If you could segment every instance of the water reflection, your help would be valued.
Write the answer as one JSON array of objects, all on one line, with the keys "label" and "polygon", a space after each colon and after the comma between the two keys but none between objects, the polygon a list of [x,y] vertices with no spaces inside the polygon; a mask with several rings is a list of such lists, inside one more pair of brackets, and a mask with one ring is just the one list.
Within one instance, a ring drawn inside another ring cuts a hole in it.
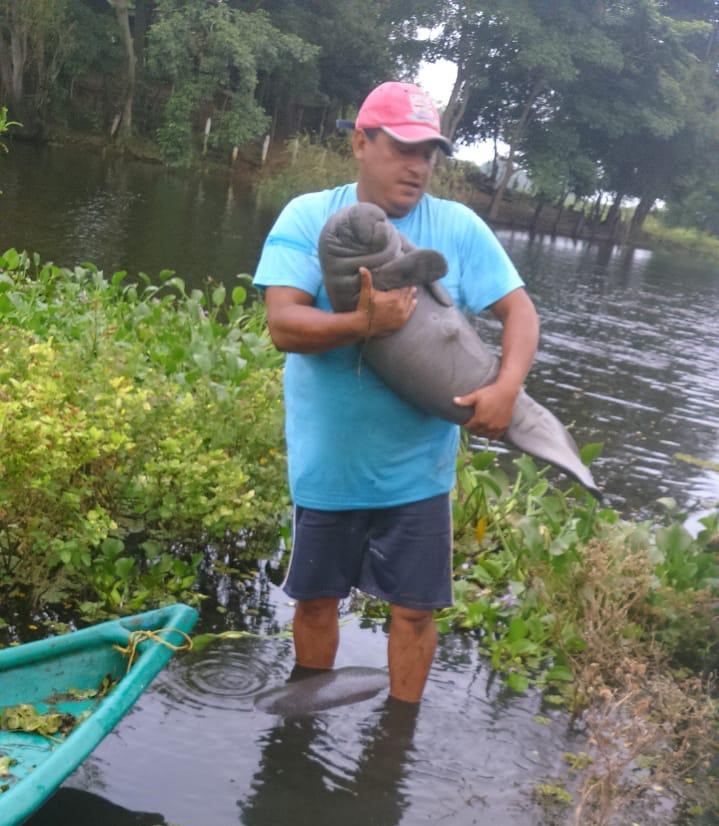
[{"label": "water reflection", "polygon": [[125,269],[132,274],[142,271],[154,278],[164,268],[173,269],[191,285],[200,287],[208,276],[230,284],[238,273],[252,271],[261,241],[273,218],[255,209],[249,184],[243,179],[228,179],[226,174],[171,170],[155,164],[110,157],[96,151],[54,147],[35,147],[16,142],[2,168],[0,207],[0,250],[11,246],[38,252],[44,258],[69,267],[89,260],[107,272]]},{"label": "water reflection", "polygon": [[65,824],[76,826],[137,826],[165,826],[166,822],[162,814],[134,812],[91,792],[72,788],[62,788],[44,805],[42,809],[25,822],[25,826],[59,826]]},{"label": "water reflection", "polygon": [[[292,667],[292,648],[283,640],[231,639],[201,654],[176,657],[156,679],[132,711],[68,780],[66,787],[91,793],[90,802],[121,801],[126,812],[107,811],[94,822],[106,826],[129,826],[139,813],[161,811],[156,823],[183,826],[272,826],[290,822],[299,826],[374,824],[390,826],[445,822],[465,826],[488,822],[496,826],[540,826],[544,812],[533,800],[532,791],[537,782],[570,781],[562,754],[587,748],[581,734],[569,731],[563,711],[543,708],[538,694],[517,697],[489,678],[489,668],[480,660],[475,639],[467,635],[443,635],[418,715],[410,706],[388,704],[382,696],[302,718],[284,719],[256,710],[249,695],[265,679],[265,688],[283,683]],[[357,617],[345,616],[337,665],[385,666],[387,637],[381,626],[362,627]],[[43,809],[43,820],[31,824],[74,823],[74,798],[61,794],[53,804],[53,821]],[[292,614],[279,592],[273,588],[272,603],[281,623]]]},{"label": "water reflection", "polygon": [[252,781],[252,789],[247,799],[239,802],[242,823],[246,826],[262,826],[284,822],[288,812],[293,812],[292,822],[300,826],[334,826],[338,823],[348,826],[365,826],[369,823],[379,826],[397,826],[409,802],[404,783],[414,753],[413,738],[417,715],[417,707],[387,700],[381,710],[363,724],[358,734],[361,751],[355,760],[342,752],[342,745],[329,741],[327,727],[321,718],[313,716],[284,720],[262,737],[262,753],[258,770]]}]

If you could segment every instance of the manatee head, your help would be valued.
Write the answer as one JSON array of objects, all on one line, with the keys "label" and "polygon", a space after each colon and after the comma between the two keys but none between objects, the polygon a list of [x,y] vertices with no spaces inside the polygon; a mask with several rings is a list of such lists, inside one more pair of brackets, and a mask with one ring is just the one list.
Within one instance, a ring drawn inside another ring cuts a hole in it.
[{"label": "manatee head", "polygon": [[357,305],[361,285],[358,268],[365,266],[372,274],[374,288],[384,290],[429,283],[443,276],[448,268],[443,256],[436,251],[416,249],[395,227],[381,208],[373,204],[361,202],[334,213],[328,220],[320,233],[318,251],[325,287],[333,309],[337,312],[353,311]]}]

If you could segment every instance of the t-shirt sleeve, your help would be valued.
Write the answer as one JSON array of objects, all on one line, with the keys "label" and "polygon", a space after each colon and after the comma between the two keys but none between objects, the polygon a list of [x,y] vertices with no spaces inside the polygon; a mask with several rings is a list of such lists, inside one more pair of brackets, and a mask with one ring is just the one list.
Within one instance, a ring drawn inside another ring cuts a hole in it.
[{"label": "t-shirt sleeve", "polygon": [[462,303],[466,309],[474,313],[479,313],[515,289],[523,287],[524,283],[513,263],[497,238],[484,221],[470,209],[462,205],[458,205],[462,228],[462,249],[460,287]]},{"label": "t-shirt sleeve", "polygon": [[305,196],[293,200],[283,209],[266,238],[254,276],[253,282],[257,287],[284,286],[298,288],[316,297],[322,281],[321,270],[317,253],[317,241],[318,235],[312,204],[304,203]]}]

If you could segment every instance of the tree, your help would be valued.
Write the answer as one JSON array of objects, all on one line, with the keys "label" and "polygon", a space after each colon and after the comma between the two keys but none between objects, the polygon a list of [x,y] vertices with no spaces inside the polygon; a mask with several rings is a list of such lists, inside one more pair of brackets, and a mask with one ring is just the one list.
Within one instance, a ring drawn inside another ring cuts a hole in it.
[{"label": "tree", "polygon": [[566,114],[581,128],[583,149],[600,163],[602,171],[601,187],[616,194],[612,215],[616,213],[623,197],[630,195],[639,199],[629,232],[636,237],[658,197],[666,197],[693,162],[685,151],[693,145],[696,150],[701,107],[695,92],[705,70],[690,49],[698,35],[708,27],[704,21],[675,20],[663,13],[663,6],[654,0],[634,0],[630,3],[617,3],[607,18],[608,33],[619,49],[622,59],[603,73],[584,72],[564,91],[563,104]]},{"label": "tree", "polygon": [[[276,65],[269,71],[261,66],[259,74],[261,86],[260,99],[268,112],[273,112],[273,124],[282,136],[305,128],[323,134],[334,129],[335,120],[350,113],[376,84],[401,74],[399,51],[411,35],[409,30],[399,31],[394,16],[393,3],[386,0],[366,0],[362,3],[350,0],[267,0],[261,5],[277,28],[316,47],[315,58],[299,67],[288,60]],[[240,5],[248,9],[256,4],[247,2]]]},{"label": "tree", "polygon": [[125,48],[127,64],[126,69],[126,84],[121,105],[121,112],[119,116],[118,135],[121,143],[125,143],[132,133],[132,120],[136,73],[136,58],[134,41],[130,25],[129,0],[106,0],[114,9],[122,41]]},{"label": "tree", "polygon": [[212,118],[210,145],[239,146],[267,131],[269,118],[255,98],[260,67],[267,72],[286,61],[306,62],[313,59],[317,50],[296,36],[282,32],[271,23],[266,11],[245,12],[223,4],[209,5],[202,0],[158,0],[156,6],[157,18],[148,31],[148,68],[157,83],[170,85],[158,138],[166,158],[175,163],[188,163],[193,154],[192,139],[193,125],[204,126],[208,117]]},{"label": "tree", "polygon": [[65,62],[78,47],[71,0],[0,0],[0,83],[5,90],[12,115],[22,120],[29,132],[40,132],[44,125],[46,111],[54,85]]}]

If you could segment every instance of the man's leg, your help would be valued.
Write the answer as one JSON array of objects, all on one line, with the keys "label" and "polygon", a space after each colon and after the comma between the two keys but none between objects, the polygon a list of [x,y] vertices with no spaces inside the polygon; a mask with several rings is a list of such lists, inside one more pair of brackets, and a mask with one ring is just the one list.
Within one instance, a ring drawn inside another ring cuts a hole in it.
[{"label": "man's leg", "polygon": [[416,704],[420,701],[433,659],[437,641],[437,632],[432,612],[413,609],[392,605],[388,649],[388,655],[390,675],[390,696],[396,699]]},{"label": "man's leg", "polygon": [[339,639],[338,607],[340,599],[332,598],[318,598],[297,602],[293,623],[293,632],[296,660],[297,664],[306,668],[317,669],[329,669],[333,667]]}]

